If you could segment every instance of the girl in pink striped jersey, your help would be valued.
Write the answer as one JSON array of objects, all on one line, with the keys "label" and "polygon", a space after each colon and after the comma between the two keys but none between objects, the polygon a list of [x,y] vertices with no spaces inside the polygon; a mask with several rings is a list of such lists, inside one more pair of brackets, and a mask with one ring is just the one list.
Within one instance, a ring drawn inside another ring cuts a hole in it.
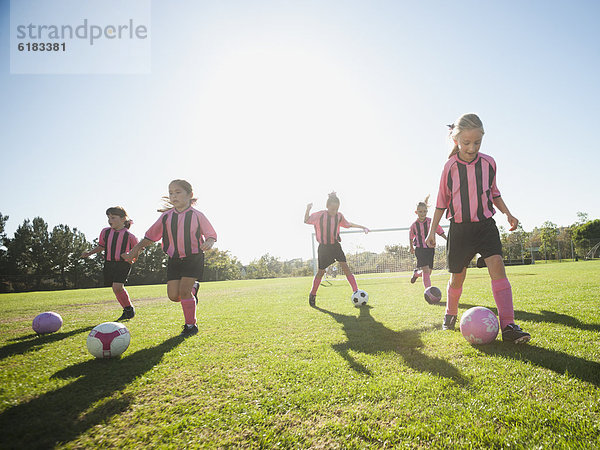
[{"label": "girl in pink striped jersey", "polygon": [[[409,231],[410,247],[410,252],[417,257],[417,265],[410,283],[414,283],[419,276],[423,276],[423,284],[426,289],[431,286],[430,276],[432,271],[435,252],[435,248],[429,248],[426,243],[426,239],[430,228],[432,219],[427,217],[429,194],[423,202],[418,202],[416,212],[418,218],[411,226]],[[438,225],[436,233],[446,239],[446,236],[441,226]]]},{"label": "girl in pink striped jersey", "polygon": [[340,202],[335,192],[329,194],[326,205],[327,209],[311,214],[312,203],[308,204],[305,213],[304,223],[314,225],[315,229],[316,238],[319,243],[318,250],[318,270],[313,281],[312,289],[309,295],[309,305],[314,307],[316,304],[316,296],[317,290],[326,271],[327,267],[337,261],[339,262],[354,293],[358,290],[357,283],[355,278],[347,264],[345,255],[340,244],[341,240],[339,234],[340,227],[349,228],[351,227],[363,229],[367,234],[369,230],[364,226],[352,223],[346,220],[342,213],[338,212]]},{"label": "girl in pink striped jersey", "polygon": [[142,249],[154,242],[161,240],[163,249],[169,256],[167,270],[167,293],[170,300],[181,303],[185,321],[181,336],[188,337],[198,333],[196,314],[197,292],[204,268],[204,252],[211,249],[217,238],[216,232],[204,214],[192,207],[196,202],[191,184],[184,180],[173,180],[169,185],[169,196],[164,198],[166,202],[165,208],[158,211],[163,213],[154,224],[150,227],[141,241],[124,257],[129,260],[137,257]]},{"label": "girl in pink striped jersey", "polygon": [[454,329],[467,266],[476,254],[480,254],[486,263],[491,280],[492,292],[497,306],[503,340],[515,343],[527,343],[531,336],[514,323],[514,312],[511,286],[507,278],[502,256],[502,247],[498,230],[492,217],[495,212],[494,206],[506,215],[512,231],[518,226],[518,219],[512,215],[501,196],[496,183],[496,163],[492,157],[479,152],[484,132],[482,122],[476,114],[466,114],[458,118],[450,127],[450,135],[454,142],[454,146],[442,173],[435,212],[426,242],[429,247],[435,247],[435,231],[445,210],[450,221],[450,227],[447,245],[447,257],[451,277],[448,285],[446,311],[442,329]]},{"label": "girl in pink striped jersey", "polygon": [[125,260],[120,255],[131,250],[138,242],[137,238],[129,231],[132,222],[128,217],[126,211],[120,206],[107,208],[106,214],[108,218],[109,227],[103,229],[100,234],[98,245],[89,251],[83,252],[81,257],[86,258],[94,254],[104,250],[104,267],[103,271],[104,283],[106,287],[112,286],[113,291],[119,303],[123,308],[122,314],[116,321],[128,320],[134,317],[135,311],[127,291],[124,286],[131,269],[131,263]]}]

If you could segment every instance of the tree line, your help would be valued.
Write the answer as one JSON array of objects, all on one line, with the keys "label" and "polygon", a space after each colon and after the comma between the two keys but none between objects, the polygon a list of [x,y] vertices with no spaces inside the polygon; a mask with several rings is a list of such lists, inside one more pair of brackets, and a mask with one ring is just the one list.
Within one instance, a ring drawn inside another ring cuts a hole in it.
[{"label": "tree line", "polygon": [[[82,253],[94,247],[99,243],[97,238],[90,242],[80,230],[61,224],[50,229],[43,218],[37,217],[32,220],[26,219],[16,230],[13,237],[7,237],[5,227],[9,217],[0,213],[0,292],[16,292],[38,290],[71,289],[98,287],[103,286],[102,268],[105,260],[102,253],[89,258],[81,258]],[[299,260],[283,262],[267,254],[245,266],[229,252],[214,248],[205,253],[204,281],[215,281],[248,278],[264,278],[307,275],[312,273],[310,262]],[[160,244],[153,244],[145,249],[133,265],[127,284],[134,285],[166,283],[166,272],[167,256],[162,250]]]},{"label": "tree line", "polygon": [[[102,278],[103,254],[83,259],[80,254],[98,245],[98,239],[89,242],[81,231],[63,224],[58,225],[50,230],[48,224],[40,217],[25,220],[16,230],[13,237],[9,238],[4,231],[9,217],[0,214],[0,292],[15,292],[37,290],[70,289],[100,287],[104,284]],[[584,258],[595,245],[600,242],[600,219],[589,220],[587,214],[578,212],[578,221],[567,227],[560,227],[549,221],[527,233],[521,226],[514,232],[508,233],[500,226],[501,237],[505,259],[512,262],[530,260]],[[267,253],[245,266],[228,251],[213,248],[205,254],[204,281],[269,278],[313,275],[312,261],[297,259],[283,262]],[[383,253],[364,252],[346,255],[354,273],[411,271],[415,263],[407,245],[393,244],[386,247]],[[146,248],[133,266],[128,284],[132,285],[165,283],[167,257],[158,243]],[[442,252],[436,252],[440,267],[444,265]]]},{"label": "tree line", "polygon": [[598,251],[590,253],[600,241],[600,219],[589,220],[587,213],[577,212],[578,221],[569,226],[559,226],[550,221],[544,222],[541,227],[536,227],[530,232],[523,230],[521,226],[514,232],[508,233],[500,226],[501,237],[505,259],[516,261],[521,260],[551,260],[597,258]]}]

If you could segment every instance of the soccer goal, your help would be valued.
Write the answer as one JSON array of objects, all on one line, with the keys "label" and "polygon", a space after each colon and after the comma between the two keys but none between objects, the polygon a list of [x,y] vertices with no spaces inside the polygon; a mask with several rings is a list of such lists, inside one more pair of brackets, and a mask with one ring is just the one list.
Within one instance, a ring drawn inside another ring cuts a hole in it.
[{"label": "soccer goal", "polygon": [[[371,229],[367,235],[361,230],[340,230],[341,244],[347,259],[347,263],[354,274],[377,273],[385,273],[399,276],[403,276],[402,272],[412,272],[416,265],[416,257],[410,253],[409,237],[410,228],[393,228]],[[436,236],[436,249],[433,270],[442,270],[446,268],[446,242],[442,237]],[[313,261],[313,273],[317,273],[317,248],[316,233],[311,234]],[[333,267],[333,273],[343,273],[336,263]],[[448,226],[441,226],[447,230]]]}]

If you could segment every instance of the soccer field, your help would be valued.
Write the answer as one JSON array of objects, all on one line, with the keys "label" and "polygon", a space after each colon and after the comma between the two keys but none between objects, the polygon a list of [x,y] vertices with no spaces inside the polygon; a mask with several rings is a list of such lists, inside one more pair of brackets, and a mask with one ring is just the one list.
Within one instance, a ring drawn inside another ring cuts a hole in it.
[{"label": "soccer field", "polygon": [[[485,346],[470,346],[458,331],[441,331],[448,274],[437,271],[431,279],[445,293],[440,305],[428,305],[423,298],[421,281],[410,285],[408,275],[395,277],[358,276],[359,287],[370,294],[369,306],[358,309],[350,304],[350,287],[342,276],[319,289],[316,309],[308,307],[309,278],[215,282],[200,286],[198,314],[199,334],[186,340],[178,338],[184,320],[180,305],[167,300],[165,285],[128,287],[138,315],[126,324],[132,335],[130,348],[117,360],[95,360],[86,349],[86,336],[94,325],[117,318],[121,310],[110,289],[0,295],[0,448],[164,447],[177,448],[210,447],[319,447],[324,448],[533,447],[600,448],[600,261],[507,267],[513,290],[517,323],[533,335],[530,343],[519,347],[499,340]],[[478,304],[496,311],[486,269],[469,270],[458,314]],[[57,333],[36,337],[31,328],[31,320],[42,311],[59,312],[65,323]]]}]

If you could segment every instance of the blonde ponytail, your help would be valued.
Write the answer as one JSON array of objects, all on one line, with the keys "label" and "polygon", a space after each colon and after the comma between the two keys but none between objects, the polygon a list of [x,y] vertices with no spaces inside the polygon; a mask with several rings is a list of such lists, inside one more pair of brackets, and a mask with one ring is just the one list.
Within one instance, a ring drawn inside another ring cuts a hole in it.
[{"label": "blonde ponytail", "polygon": [[424,200],[425,201],[418,202],[417,207],[418,208],[423,206],[427,208],[429,208],[429,201],[430,195],[427,195]]}]

